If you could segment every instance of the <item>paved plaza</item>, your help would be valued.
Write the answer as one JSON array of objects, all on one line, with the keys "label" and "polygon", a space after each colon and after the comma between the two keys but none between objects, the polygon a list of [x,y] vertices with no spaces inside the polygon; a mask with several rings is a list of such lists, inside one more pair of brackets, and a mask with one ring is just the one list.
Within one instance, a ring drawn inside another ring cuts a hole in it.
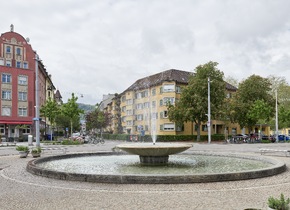
[{"label": "paved plaza", "polygon": [[[27,209],[31,210],[38,209],[44,210],[47,209],[51,210],[56,209],[98,209],[102,210],[111,209],[121,210],[126,209],[135,210],[144,209],[148,210],[183,209],[217,210],[221,209],[226,210],[241,210],[249,208],[263,209],[267,210],[267,200],[269,196],[279,197],[282,192],[286,197],[290,197],[290,174],[289,170],[281,174],[271,177],[256,179],[239,181],[208,183],[180,184],[140,184],[136,185],[132,184],[113,184],[91,183],[71,181],[56,180],[33,175],[27,172],[25,168],[28,161],[33,159],[31,155],[23,159],[19,157],[15,147],[0,147],[0,210],[7,210]],[[186,153],[201,152],[225,152],[260,156],[259,148],[286,149],[290,149],[290,144],[286,143],[262,144],[249,144],[195,143]],[[91,145],[87,144],[78,146],[66,146],[68,149],[68,153],[75,153],[107,151],[111,151],[114,146],[121,143],[121,141],[106,141],[105,145]],[[285,157],[284,153],[265,154],[265,156],[285,161],[288,168],[290,167],[290,157]],[[51,152],[47,151],[42,156],[57,155],[62,153],[55,151]]]}]

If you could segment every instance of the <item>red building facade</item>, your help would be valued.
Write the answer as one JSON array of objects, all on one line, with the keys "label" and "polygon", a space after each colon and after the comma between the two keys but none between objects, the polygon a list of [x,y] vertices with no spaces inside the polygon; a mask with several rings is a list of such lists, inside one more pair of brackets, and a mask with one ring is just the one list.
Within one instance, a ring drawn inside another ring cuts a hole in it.
[{"label": "red building facade", "polygon": [[[11,25],[11,31],[1,34],[0,41],[0,78],[1,76],[0,85],[1,96],[0,105],[0,134],[2,138],[15,139],[32,133],[34,123],[33,119],[35,115],[35,60],[35,52],[29,43],[29,41],[19,34],[14,32],[13,25]],[[45,80],[40,74],[39,78],[41,78],[40,82],[39,87],[45,87]],[[45,95],[45,92],[39,91],[40,95]]]}]

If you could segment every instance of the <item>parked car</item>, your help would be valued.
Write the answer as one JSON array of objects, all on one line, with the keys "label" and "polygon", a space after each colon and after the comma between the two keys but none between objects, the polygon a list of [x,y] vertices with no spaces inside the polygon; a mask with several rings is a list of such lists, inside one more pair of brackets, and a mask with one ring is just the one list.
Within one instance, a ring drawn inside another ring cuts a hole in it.
[{"label": "parked car", "polygon": [[281,141],[286,141],[284,140],[289,141],[290,139],[290,137],[285,135],[278,135],[278,140]]}]

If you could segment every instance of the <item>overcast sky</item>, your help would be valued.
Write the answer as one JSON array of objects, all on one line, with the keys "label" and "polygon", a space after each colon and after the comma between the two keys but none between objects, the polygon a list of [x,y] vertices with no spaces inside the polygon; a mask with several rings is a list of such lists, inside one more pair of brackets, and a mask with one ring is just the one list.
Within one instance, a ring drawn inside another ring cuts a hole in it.
[{"label": "overcast sky", "polygon": [[1,34],[10,30],[10,24],[14,24],[14,31],[20,34],[25,38],[29,37],[33,49],[37,51],[53,80],[55,86],[60,90],[65,103],[70,96],[72,92],[76,93],[80,103],[95,104],[101,101],[103,94],[114,93],[121,93],[138,79],[170,69],[193,71],[196,66],[212,61],[219,62],[218,68],[227,76],[231,76],[241,81],[254,73],[264,77],[271,75],[281,76],[290,81],[290,0],[284,0],[81,0],[11,0],[1,2],[0,23]]}]

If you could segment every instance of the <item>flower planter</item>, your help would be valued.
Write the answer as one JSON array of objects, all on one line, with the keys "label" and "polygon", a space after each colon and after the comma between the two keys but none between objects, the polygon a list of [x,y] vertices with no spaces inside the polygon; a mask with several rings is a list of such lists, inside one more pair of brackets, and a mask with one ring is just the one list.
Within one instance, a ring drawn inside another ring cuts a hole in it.
[{"label": "flower planter", "polygon": [[40,153],[31,153],[34,158],[40,157]]},{"label": "flower planter", "polygon": [[28,152],[24,151],[19,151],[20,158],[26,158],[28,154]]}]

